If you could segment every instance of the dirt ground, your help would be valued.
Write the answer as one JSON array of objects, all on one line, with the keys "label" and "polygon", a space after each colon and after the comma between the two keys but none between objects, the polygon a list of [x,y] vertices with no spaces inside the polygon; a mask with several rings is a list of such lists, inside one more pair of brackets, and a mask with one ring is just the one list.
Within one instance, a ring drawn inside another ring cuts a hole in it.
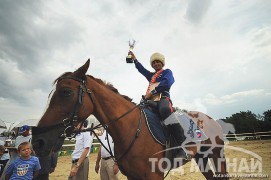
[{"label": "dirt ground", "polygon": [[[228,164],[229,172],[232,177],[229,179],[271,179],[271,140],[256,140],[254,141],[240,141],[230,142],[226,147],[225,151],[225,155],[227,159]],[[175,180],[179,179],[190,180],[198,180],[205,179],[201,173],[197,171],[192,161],[183,166],[182,168],[178,168],[171,172],[166,178],[166,180]],[[56,167],[55,172],[50,175],[50,179],[55,180],[67,180],[70,171],[71,161],[71,156],[60,156],[58,162],[57,169]],[[90,180],[99,180],[100,178],[98,174],[96,174],[94,169],[97,155],[96,153],[92,153],[89,157],[90,162],[89,177]],[[119,173],[119,179],[122,180],[127,179],[125,176]],[[257,175],[257,176],[246,178],[240,176],[246,176],[248,175]],[[264,178],[258,177],[261,175],[265,176],[269,176]],[[253,173],[253,168],[256,168]],[[258,172],[261,170],[262,168],[262,172]],[[233,177],[238,175],[239,177]]]}]

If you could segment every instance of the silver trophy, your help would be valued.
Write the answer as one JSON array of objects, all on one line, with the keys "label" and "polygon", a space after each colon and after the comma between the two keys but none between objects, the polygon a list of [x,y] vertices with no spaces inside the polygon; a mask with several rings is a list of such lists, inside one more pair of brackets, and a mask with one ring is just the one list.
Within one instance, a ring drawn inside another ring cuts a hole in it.
[{"label": "silver trophy", "polygon": [[[132,39],[132,40],[127,41],[129,42],[129,51],[132,51],[135,45],[135,43],[136,41]],[[126,62],[129,63],[133,63],[132,55],[128,55],[126,58]]]}]

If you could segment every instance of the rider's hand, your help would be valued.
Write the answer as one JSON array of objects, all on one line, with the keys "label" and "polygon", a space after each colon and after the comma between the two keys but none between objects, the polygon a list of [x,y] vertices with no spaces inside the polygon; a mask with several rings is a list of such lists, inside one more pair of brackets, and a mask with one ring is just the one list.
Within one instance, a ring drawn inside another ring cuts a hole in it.
[{"label": "rider's hand", "polygon": [[130,52],[129,50],[128,55],[131,55],[133,60],[137,59],[136,58],[133,52],[131,50]]},{"label": "rider's hand", "polygon": [[151,92],[146,92],[145,99],[150,99],[152,96]]}]

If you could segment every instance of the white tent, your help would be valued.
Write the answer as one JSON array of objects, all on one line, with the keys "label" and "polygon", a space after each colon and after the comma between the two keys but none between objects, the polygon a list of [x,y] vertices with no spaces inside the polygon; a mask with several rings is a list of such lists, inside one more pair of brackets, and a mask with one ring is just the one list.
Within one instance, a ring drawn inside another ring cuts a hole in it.
[{"label": "white tent", "polygon": [[14,127],[20,127],[24,125],[27,125],[33,127],[33,126],[37,126],[37,125],[39,121],[39,119],[29,119],[22,121]]},{"label": "white tent", "polygon": [[0,128],[7,129],[6,124],[4,121],[0,119]]}]

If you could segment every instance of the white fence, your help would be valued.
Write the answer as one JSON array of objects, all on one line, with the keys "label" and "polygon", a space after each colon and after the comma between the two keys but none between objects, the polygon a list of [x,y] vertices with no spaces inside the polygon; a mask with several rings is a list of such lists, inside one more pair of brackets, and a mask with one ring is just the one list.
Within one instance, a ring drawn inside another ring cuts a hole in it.
[{"label": "white fence", "polygon": [[246,133],[230,134],[223,134],[224,136],[224,138],[236,140],[254,139],[262,139],[264,137],[271,137],[271,131],[265,131],[267,132],[262,132]]},{"label": "white fence", "polygon": [[[271,137],[271,131],[265,131],[267,132],[262,132],[246,133],[230,134],[223,134],[224,136],[224,138],[231,139],[241,140],[250,139],[261,139],[263,137]],[[65,144],[61,147],[72,147],[75,145],[73,144]],[[100,145],[100,143],[92,143],[92,145],[97,146],[95,145]]]}]

